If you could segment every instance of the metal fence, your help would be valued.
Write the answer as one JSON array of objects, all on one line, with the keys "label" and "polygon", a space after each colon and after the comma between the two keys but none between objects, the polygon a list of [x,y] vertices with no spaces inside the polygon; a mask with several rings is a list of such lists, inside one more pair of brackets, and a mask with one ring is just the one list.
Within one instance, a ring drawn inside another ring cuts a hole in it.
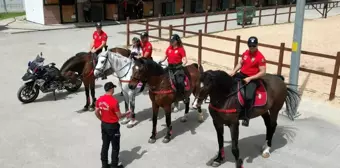
[{"label": "metal fence", "polygon": [[24,0],[0,0],[0,13],[15,12],[23,12],[25,11]]}]

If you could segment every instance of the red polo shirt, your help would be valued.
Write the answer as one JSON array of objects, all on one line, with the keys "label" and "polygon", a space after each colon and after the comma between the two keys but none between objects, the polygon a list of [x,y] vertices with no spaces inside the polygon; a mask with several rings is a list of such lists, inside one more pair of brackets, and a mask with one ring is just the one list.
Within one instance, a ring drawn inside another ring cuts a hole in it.
[{"label": "red polo shirt", "polygon": [[147,42],[142,43],[142,53],[144,57],[145,55],[145,53],[148,52],[150,53],[150,56],[148,57],[152,57],[152,46],[150,42],[149,41],[145,41]]},{"label": "red polo shirt", "polygon": [[248,76],[252,76],[256,75],[259,71],[259,67],[262,66],[266,66],[266,61],[264,57],[261,52],[257,50],[257,51],[252,54],[249,50],[248,50],[243,53],[242,58],[243,61],[242,66],[240,71],[246,75]]},{"label": "red polo shirt", "polygon": [[100,33],[99,34],[96,30],[93,34],[94,46],[96,48],[100,47],[103,41],[107,42],[107,38],[108,38],[106,33],[103,31]]},{"label": "red polo shirt", "polygon": [[168,63],[171,64],[177,64],[182,63],[182,58],[185,57],[186,57],[186,53],[183,47],[184,46],[174,48],[170,45],[167,49],[165,54],[168,58]]},{"label": "red polo shirt", "polygon": [[102,120],[103,122],[108,123],[117,123],[119,120],[118,116],[115,113],[120,111],[118,101],[111,95],[102,95],[96,102],[96,108],[99,108],[101,112]]}]

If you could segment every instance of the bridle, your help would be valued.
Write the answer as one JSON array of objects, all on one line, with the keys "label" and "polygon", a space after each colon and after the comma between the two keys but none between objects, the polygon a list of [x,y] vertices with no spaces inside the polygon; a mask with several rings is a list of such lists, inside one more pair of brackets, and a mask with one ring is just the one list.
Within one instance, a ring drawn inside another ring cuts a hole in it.
[{"label": "bridle", "polygon": [[[126,76],[130,70],[132,65],[132,61],[130,59],[130,62],[126,64],[121,68],[117,71],[114,72],[118,73],[119,72],[129,65],[129,69],[128,70],[124,75],[120,77],[117,75],[117,76],[113,74],[113,76],[118,77],[116,78],[120,79]],[[106,56],[102,56],[106,59],[105,60],[102,67],[100,68],[95,68],[95,70],[98,70],[102,75],[104,72],[105,66],[107,63],[109,59],[108,58],[108,54],[104,55]],[[111,69],[113,69],[112,66],[111,62],[109,60],[109,62]]]}]

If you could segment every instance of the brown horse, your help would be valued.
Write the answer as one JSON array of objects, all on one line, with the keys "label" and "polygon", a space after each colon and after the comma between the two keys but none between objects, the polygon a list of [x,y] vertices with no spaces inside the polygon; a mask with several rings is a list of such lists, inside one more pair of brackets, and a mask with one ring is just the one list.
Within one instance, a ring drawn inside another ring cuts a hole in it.
[{"label": "brown horse", "polygon": [[[140,81],[146,82],[149,86],[149,96],[152,102],[153,115],[152,120],[153,123],[152,134],[149,140],[149,143],[154,143],[156,140],[156,130],[159,107],[161,107],[164,109],[166,118],[167,132],[163,140],[164,143],[168,143],[171,139],[172,132],[171,117],[171,107],[172,103],[177,102],[181,100],[180,96],[177,96],[173,88],[172,81],[170,80],[168,70],[162,68],[162,66],[150,59],[140,58],[142,59],[135,59],[135,64],[133,67],[133,73],[130,80],[129,85],[129,89],[135,89],[137,85]],[[184,70],[187,77],[187,84],[185,93],[185,97],[189,97],[193,92],[194,96],[199,86],[200,73],[203,72],[203,68],[198,66],[198,64],[192,64],[185,67]],[[184,117],[180,118],[182,122],[186,122],[189,109],[190,98],[188,101],[185,101],[185,112]],[[203,120],[202,110],[200,108],[198,109],[199,115],[199,121],[202,122]]]},{"label": "brown horse", "polygon": [[[239,119],[244,118],[243,108],[240,102],[243,102],[240,91],[243,87],[242,82],[233,78],[223,71],[214,71],[210,70],[203,73],[200,80],[200,86],[199,93],[197,97],[198,101],[198,107],[202,104],[203,100],[209,95],[211,100],[209,106],[209,111],[213,121],[213,123],[217,133],[218,145],[218,155],[213,161],[212,166],[215,167],[219,166],[224,160],[224,148],[223,143],[224,125],[226,125],[230,128],[232,143],[232,152],[236,161],[236,168],[242,168],[243,160],[239,158],[239,150],[238,146],[239,132]],[[284,103],[286,103],[286,113],[291,120],[294,120],[296,111],[300,100],[299,94],[288,87],[287,89],[283,76],[268,74],[261,79],[264,85],[263,86],[267,91],[263,90],[262,95],[256,95],[255,102],[252,113],[247,115],[251,118],[262,116],[266,127],[266,142],[263,147],[262,157],[267,158],[270,156],[270,149],[272,145],[272,138],[276,129],[278,114]],[[261,98],[266,100],[264,104],[257,106],[256,102],[261,102]],[[258,87],[257,93],[261,92]]]},{"label": "brown horse", "polygon": [[[86,103],[82,111],[88,111],[86,110],[93,111],[94,109],[96,100],[95,93],[95,79],[96,79],[93,73],[94,71],[95,63],[92,54],[88,52],[79,52],[74,56],[68,59],[62,66],[60,70],[61,71],[61,75],[67,78],[72,78],[75,74],[76,73],[82,77],[82,80],[85,88],[86,102]],[[131,51],[128,49],[116,47],[109,50],[120,53],[122,55],[127,57],[130,55]],[[92,103],[90,106],[90,97],[89,92],[91,90]]]}]

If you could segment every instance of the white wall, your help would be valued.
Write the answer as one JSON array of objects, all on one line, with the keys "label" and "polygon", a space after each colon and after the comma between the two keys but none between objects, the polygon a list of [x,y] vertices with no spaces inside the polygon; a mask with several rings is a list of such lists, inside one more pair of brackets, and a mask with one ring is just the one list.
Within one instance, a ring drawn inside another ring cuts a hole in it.
[{"label": "white wall", "polygon": [[45,24],[44,15],[43,0],[25,0],[25,3],[26,19],[29,21],[42,24]]}]

